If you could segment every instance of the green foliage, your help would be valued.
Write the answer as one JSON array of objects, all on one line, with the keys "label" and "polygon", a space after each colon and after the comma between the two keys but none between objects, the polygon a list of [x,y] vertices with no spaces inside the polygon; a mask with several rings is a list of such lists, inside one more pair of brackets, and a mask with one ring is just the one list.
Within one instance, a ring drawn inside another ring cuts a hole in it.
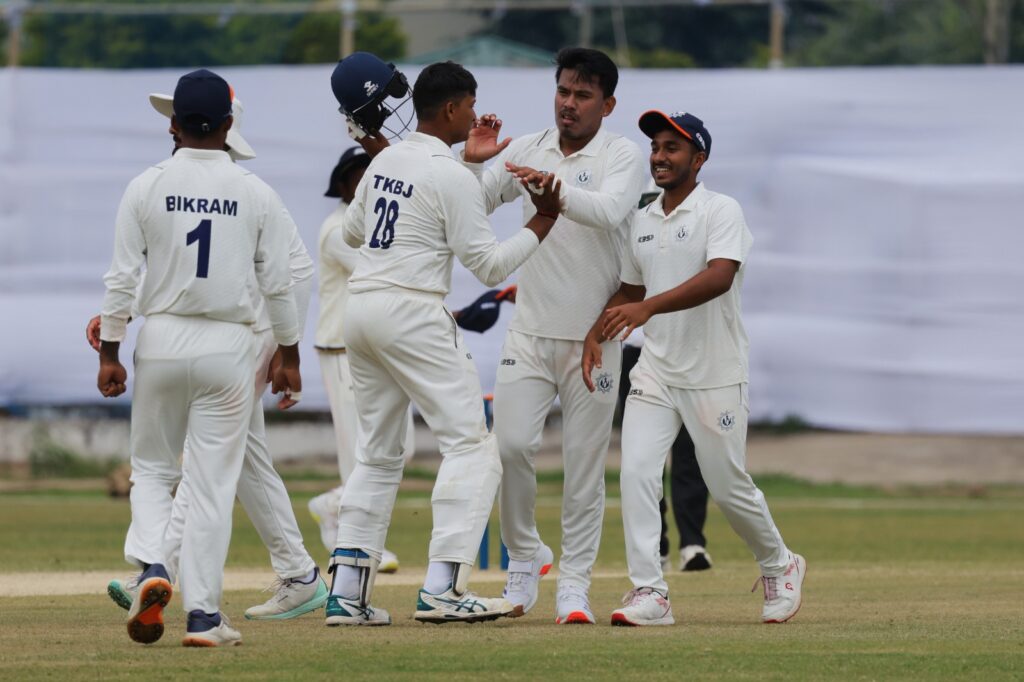
[{"label": "green foliage", "polygon": [[649,50],[631,49],[629,54],[632,67],[641,68],[676,69],[687,68],[695,68],[697,64],[693,57],[687,53],[659,48]]},{"label": "green foliage", "polygon": [[[329,63],[339,59],[340,16],[334,12],[287,15],[162,16],[30,15],[24,20],[22,65],[83,68],[149,68],[203,65],[207,66],[288,63]],[[406,39],[396,19],[373,13],[362,13],[358,17],[355,39],[357,49],[371,51],[388,60],[397,60],[405,55]]]},{"label": "green foliage", "polygon": [[825,22],[823,34],[793,54],[793,63],[816,66],[841,65],[942,64],[979,63],[983,58],[982,24],[984,17],[984,0],[907,0],[900,2],[868,2],[861,0],[836,5],[834,16]]},{"label": "green foliage", "polygon": [[106,476],[118,463],[116,459],[93,460],[87,459],[70,449],[57,444],[45,436],[37,435],[35,442],[29,456],[30,471],[33,478],[93,478]]}]

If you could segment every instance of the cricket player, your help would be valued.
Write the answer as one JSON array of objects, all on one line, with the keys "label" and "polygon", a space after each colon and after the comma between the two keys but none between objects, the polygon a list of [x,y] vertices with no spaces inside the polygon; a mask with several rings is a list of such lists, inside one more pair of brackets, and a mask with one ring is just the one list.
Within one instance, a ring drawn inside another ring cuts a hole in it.
[{"label": "cricket player", "polygon": [[[257,338],[255,393],[238,493],[238,497],[269,552],[275,573],[274,594],[266,603],[252,607],[245,612],[246,619],[290,619],[324,606],[328,590],[304,544],[286,488],[274,467],[267,445],[261,398],[269,382],[271,358],[276,348],[266,308],[254,277],[250,283],[258,311],[253,331]],[[290,221],[289,265],[300,324],[302,330],[311,292],[313,265],[294,223]],[[185,515],[190,497],[189,470],[185,465],[175,497],[170,521],[164,535],[165,566],[172,581],[176,573]],[[240,131],[244,109],[240,99],[232,96],[232,126],[227,135],[225,150],[232,159],[238,161],[255,158],[255,152]],[[129,609],[138,587],[140,574],[124,580],[112,580],[108,585],[108,594],[121,608]],[[161,94],[150,94],[149,99],[154,109],[169,119],[173,116],[173,97]],[[87,340],[99,351],[100,316],[95,316],[87,327]],[[180,139],[172,127],[170,132],[175,142],[172,155],[180,148]],[[190,448],[186,438],[183,460],[190,458]],[[127,546],[126,557],[134,556],[137,549]],[[286,397],[282,407],[289,407],[295,402]]]},{"label": "cricket player", "polygon": [[748,340],[741,318],[740,292],[752,237],[736,200],[709,190],[696,178],[711,150],[711,136],[701,120],[692,114],[649,111],[640,118],[639,127],[651,140],[650,171],[663,194],[635,216],[623,260],[621,284],[588,334],[581,367],[583,382],[592,393],[597,387],[592,373],[603,366],[602,340],[628,337],[636,327],[644,326],[645,344],[630,377],[632,386],[626,405],[622,430],[622,465],[620,483],[628,565],[633,587],[611,619],[613,625],[668,625],[674,622],[659,556],[660,517],[657,508],[667,453],[684,423],[694,443],[699,467],[712,497],[760,564],[764,591],[763,622],[787,622],[799,608],[806,561],[787,548],[769,512],[764,497],[745,470],[745,445],[748,415]]},{"label": "cricket player", "polygon": [[[343,482],[349,479],[354,469],[357,437],[356,403],[343,334],[343,315],[348,295],[348,280],[354,268],[358,251],[345,243],[342,234],[344,216],[372,155],[356,146],[345,151],[332,171],[326,196],[342,199],[323,224],[319,236],[320,306],[316,343],[324,382],[327,389],[335,434],[339,471]],[[465,308],[451,312],[460,328],[483,333],[498,320],[501,301],[514,299],[514,286],[504,290],[492,290],[485,293]],[[329,551],[333,551],[337,535],[337,523],[343,485],[310,499],[308,507],[311,515],[319,525],[322,541]],[[410,408],[406,422],[407,431],[402,443],[407,462],[414,454],[414,427]],[[399,569],[398,556],[384,547],[378,573],[393,573]],[[373,156],[389,145],[386,139],[374,135],[375,147],[371,147]]]},{"label": "cricket player", "polygon": [[[345,244],[342,232],[344,216],[366,168],[370,162],[370,156],[359,147],[352,147],[344,152],[331,174],[326,196],[341,199],[334,210],[324,221],[319,232],[319,296],[320,306],[315,343],[324,383],[327,390],[335,436],[338,465],[342,483],[348,481],[356,465],[356,404],[343,329],[343,316],[348,295],[348,281],[355,267],[358,250]],[[311,515],[319,525],[322,542],[330,553],[334,550],[337,534],[342,485],[311,499],[308,506]],[[406,459],[411,458],[415,450],[412,414],[410,409],[406,416],[406,432],[402,441]],[[399,569],[398,556],[384,548],[378,572],[393,573]]]},{"label": "cricket player", "polygon": [[[356,467],[343,491],[336,549],[332,558],[333,583],[327,607],[327,625],[389,625],[389,613],[371,606],[371,594],[403,469],[402,441],[408,404],[412,399],[437,438],[443,459],[432,494],[433,526],[427,574],[413,618],[436,623],[490,620],[509,614],[513,606],[503,599],[482,599],[468,592],[468,579],[502,474],[495,436],[487,432],[477,372],[455,321],[442,303],[449,290],[453,256],[489,287],[498,284],[532,255],[554,225],[558,184],[552,176],[537,184],[537,212],[515,236],[500,244],[489,227],[476,178],[453,157],[450,146],[465,141],[477,124],[489,142],[478,145],[496,154],[497,126],[479,123],[474,110],[476,82],[471,73],[450,61],[424,67],[415,84],[412,97],[418,121],[417,129],[401,142],[382,151],[369,165],[344,220],[344,240],[359,251],[344,318],[347,348],[357,403],[359,430]],[[339,63],[332,77],[332,88],[344,111],[351,94],[383,88],[387,83],[373,76],[378,70],[373,61],[352,55]]]},{"label": "cricket player", "polygon": [[220,76],[203,69],[182,76],[174,92],[172,125],[182,144],[174,157],[147,170],[129,184],[118,212],[113,263],[104,278],[107,289],[101,316],[99,391],[108,398],[124,393],[127,373],[118,358],[143,266],[147,277],[139,295],[138,310],[146,319],[137,341],[131,435],[132,519],[127,546],[137,548],[131,559],[144,570],[129,613],[128,632],[133,640],[149,644],[163,634],[162,611],[173,594],[162,543],[172,508],[171,490],[179,475],[178,458],[188,437],[191,500],[185,513],[180,562],[180,581],[187,618],[186,646],[213,646],[240,643],[241,637],[220,613],[223,568],[230,539],[232,507],[242,467],[254,393],[256,304],[247,284],[254,275],[266,303],[281,361],[273,375],[273,391],[294,395],[301,392],[298,348],[299,322],[288,265],[288,215],[278,196],[265,183],[232,162],[224,149],[232,121],[230,88]]},{"label": "cricket player", "polygon": [[[621,344],[614,339],[604,342],[605,365],[595,377],[599,390],[590,395],[580,383],[577,374],[587,330],[618,285],[621,252],[629,220],[644,189],[643,157],[637,144],[602,128],[602,120],[614,110],[618,71],[612,60],[597,50],[567,47],[556,57],[555,127],[514,140],[480,178],[487,212],[524,194],[516,178],[534,182],[546,172],[561,179],[558,228],[519,272],[516,310],[505,339],[494,394],[494,423],[504,471],[500,494],[501,533],[510,558],[504,597],[514,604],[517,617],[529,611],[537,601],[538,583],[553,563],[553,551],[540,539],[535,520],[536,476],[534,457],[539,448],[546,417],[556,397],[560,398],[563,420],[564,496],[562,510],[562,547],[556,609],[556,623],[594,623],[588,597],[591,572],[598,552],[604,509],[604,468],[616,403]],[[488,159],[470,140],[463,157],[473,163]],[[534,214],[532,203],[523,202],[524,220]]]}]

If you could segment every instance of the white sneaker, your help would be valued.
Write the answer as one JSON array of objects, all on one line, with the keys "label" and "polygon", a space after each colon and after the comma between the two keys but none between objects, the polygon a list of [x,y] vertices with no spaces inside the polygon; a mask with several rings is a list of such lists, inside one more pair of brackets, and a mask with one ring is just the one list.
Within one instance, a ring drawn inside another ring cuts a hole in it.
[{"label": "white sneaker", "polygon": [[186,647],[202,647],[235,646],[241,644],[241,634],[231,626],[226,616],[221,612],[219,622],[215,623],[201,611],[195,610],[188,613],[187,628],[187,633],[181,644]]},{"label": "white sneaker", "polygon": [[632,590],[623,597],[624,607],[616,610],[612,613],[611,622],[612,626],[638,626],[671,625],[675,623],[668,598],[649,586]]},{"label": "white sneaker", "polygon": [[399,563],[397,555],[386,548],[382,550],[382,557],[377,569],[378,573],[392,574],[397,572],[399,568]]},{"label": "white sneaker", "polygon": [[595,624],[595,618],[590,608],[587,590],[581,586],[573,583],[559,583],[556,601],[556,624]]},{"label": "white sneaker", "polygon": [[308,504],[308,509],[311,516],[319,526],[322,542],[329,552],[333,552],[337,542],[338,516],[342,487],[338,487],[311,499]]},{"label": "white sneaker", "polygon": [[329,626],[350,625],[381,626],[390,625],[392,621],[388,612],[383,609],[379,609],[369,606],[362,606],[358,600],[350,600],[338,595],[330,595],[327,601],[325,625]]},{"label": "white sneaker", "polygon": [[278,579],[267,589],[274,592],[273,596],[263,604],[248,608],[244,615],[247,620],[280,620],[291,619],[322,607],[326,604],[330,590],[316,569],[314,580],[307,584],[294,579],[290,580]]},{"label": "white sneaker", "polygon": [[800,555],[791,553],[791,559],[786,571],[782,576],[774,577],[762,576],[755,582],[751,591],[756,590],[758,583],[762,584],[764,591],[764,604],[762,614],[762,622],[767,623],[782,623],[787,621],[795,615],[800,608],[802,600],[802,584],[806,571],[806,560]]},{"label": "white sneaker", "polygon": [[511,617],[520,617],[529,611],[536,603],[538,596],[538,583],[551,569],[553,562],[553,551],[547,546],[542,544],[533,559],[529,561],[510,560],[508,570],[506,585],[502,597],[514,606]]},{"label": "white sneaker", "polygon": [[684,572],[698,571],[710,569],[712,565],[711,558],[704,547],[697,545],[690,545],[680,549],[680,570]]},{"label": "white sneaker", "polygon": [[420,588],[414,620],[438,624],[454,622],[479,622],[493,620],[505,616],[511,616],[514,610],[513,605],[504,598],[482,598],[469,591],[459,596],[452,588],[437,596]]}]

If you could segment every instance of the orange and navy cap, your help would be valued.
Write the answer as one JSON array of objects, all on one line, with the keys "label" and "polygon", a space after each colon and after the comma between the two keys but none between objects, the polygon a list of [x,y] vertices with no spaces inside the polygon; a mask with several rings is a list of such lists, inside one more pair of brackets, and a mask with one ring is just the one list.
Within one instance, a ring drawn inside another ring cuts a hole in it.
[{"label": "orange and navy cap", "polygon": [[208,132],[217,128],[231,115],[233,94],[230,87],[225,80],[218,75],[206,69],[200,69],[184,75],[179,80],[173,96],[173,110],[180,125],[187,130],[198,132]]},{"label": "orange and navy cap", "polygon": [[692,142],[699,149],[709,156],[712,142],[711,137],[702,120],[691,114],[683,112],[676,112],[669,114],[656,110],[650,110],[641,115],[639,122],[640,129],[649,137],[653,138],[656,133],[668,129],[676,131]]}]

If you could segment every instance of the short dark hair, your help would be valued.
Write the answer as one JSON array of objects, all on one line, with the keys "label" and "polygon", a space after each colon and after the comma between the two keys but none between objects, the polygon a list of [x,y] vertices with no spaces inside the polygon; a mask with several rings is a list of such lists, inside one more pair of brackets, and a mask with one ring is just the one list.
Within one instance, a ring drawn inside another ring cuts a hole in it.
[{"label": "short dark hair", "polygon": [[568,47],[560,50],[555,59],[557,66],[555,77],[557,82],[563,70],[567,69],[575,71],[578,79],[588,82],[596,79],[606,99],[613,96],[618,82],[618,69],[612,60],[604,53],[594,49],[578,47]]},{"label": "short dark hair", "polygon": [[432,64],[423,69],[416,80],[413,90],[413,104],[418,119],[430,119],[436,116],[443,105],[449,101],[458,100],[467,95],[472,96],[476,93],[477,83],[472,74],[462,66],[451,61]]}]

